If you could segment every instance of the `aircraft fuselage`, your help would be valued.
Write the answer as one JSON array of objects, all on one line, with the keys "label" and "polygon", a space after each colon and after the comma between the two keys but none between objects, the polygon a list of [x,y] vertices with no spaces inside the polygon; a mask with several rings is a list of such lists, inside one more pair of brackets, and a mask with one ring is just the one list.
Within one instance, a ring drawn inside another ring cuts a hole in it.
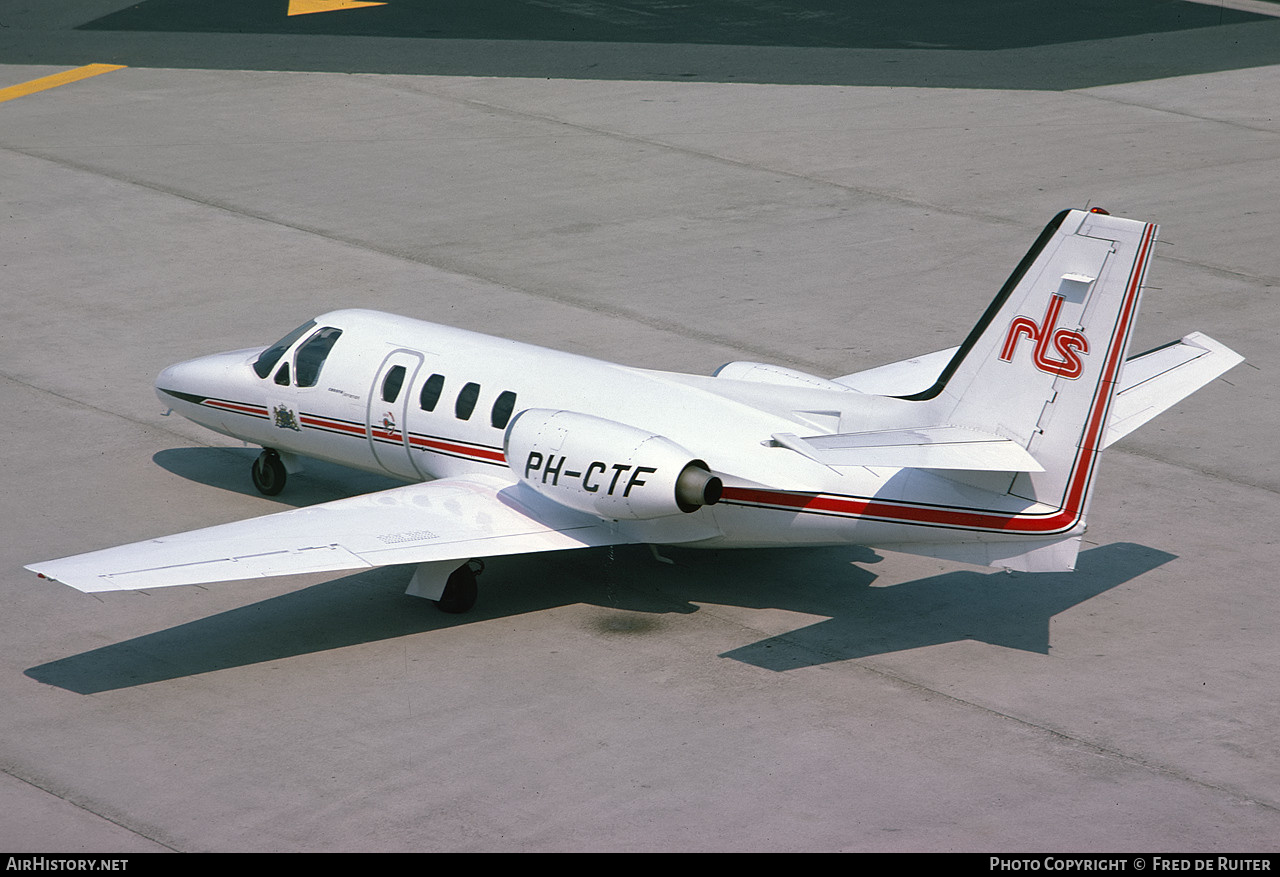
[{"label": "aircraft fuselage", "polygon": [[[1009,518],[1036,510],[1037,504],[943,479],[925,472],[869,467],[833,469],[776,445],[773,434],[849,431],[864,423],[911,425],[920,407],[900,400],[834,388],[776,384],[639,369],[458,329],[370,311],[344,310],[319,316],[263,377],[253,369],[263,350],[243,350],[196,359],[167,368],[157,380],[158,396],[180,414],[217,432],[281,452],[291,469],[300,468],[299,458],[315,458],[414,482],[479,472],[548,488],[578,480],[582,491],[631,500],[652,484],[658,460],[630,457],[627,438],[576,441],[576,455],[529,451],[509,460],[508,431],[521,412],[531,409],[590,413],[593,418],[661,436],[705,462],[725,486],[718,503],[670,519],[622,521],[648,541],[725,546],[758,545],[933,542],[939,529],[969,529],[975,541],[1011,538],[1004,528]],[[311,386],[299,386],[299,355],[309,336],[326,328],[342,330]],[[916,502],[919,495],[934,495],[943,484],[958,507],[983,513],[967,519],[935,512],[938,502]]]}]

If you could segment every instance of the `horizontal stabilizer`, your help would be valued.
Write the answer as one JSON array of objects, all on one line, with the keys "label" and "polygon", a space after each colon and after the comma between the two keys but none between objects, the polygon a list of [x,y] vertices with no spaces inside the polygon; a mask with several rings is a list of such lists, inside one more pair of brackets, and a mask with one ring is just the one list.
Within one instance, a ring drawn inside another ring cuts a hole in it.
[{"label": "horizontal stabilizer", "polygon": [[1022,446],[1007,438],[966,427],[937,426],[921,428],[881,430],[801,438],[791,434],[774,434],[774,443],[828,466],[857,466],[1027,472],[1043,472],[1043,468]]},{"label": "horizontal stabilizer", "polygon": [[1103,443],[1105,448],[1131,432],[1243,361],[1243,357],[1202,333],[1193,333],[1176,342],[1130,358],[1124,363]]}]

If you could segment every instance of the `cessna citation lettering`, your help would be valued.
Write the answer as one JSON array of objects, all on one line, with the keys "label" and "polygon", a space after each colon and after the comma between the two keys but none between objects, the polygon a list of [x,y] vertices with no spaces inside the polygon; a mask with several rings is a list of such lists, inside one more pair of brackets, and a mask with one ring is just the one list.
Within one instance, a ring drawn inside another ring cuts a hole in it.
[{"label": "cessna citation lettering", "polygon": [[702,547],[861,545],[1026,571],[1073,569],[1103,449],[1240,362],[1242,357],[1200,333],[1133,357],[1128,350],[1157,227],[1095,211],[1069,210],[1052,219],[960,347],[830,380],[762,362],[731,362],[709,376],[643,370],[362,309],[320,315],[269,347],[213,355],[168,367],[157,379],[156,392],[167,406],[211,430],[264,447],[251,473],[258,491],[274,496],[310,457],[412,481],[395,489],[28,566],[32,571],[89,593],[404,564],[417,565],[407,590],[455,613],[473,606],[482,557],[632,543]]}]

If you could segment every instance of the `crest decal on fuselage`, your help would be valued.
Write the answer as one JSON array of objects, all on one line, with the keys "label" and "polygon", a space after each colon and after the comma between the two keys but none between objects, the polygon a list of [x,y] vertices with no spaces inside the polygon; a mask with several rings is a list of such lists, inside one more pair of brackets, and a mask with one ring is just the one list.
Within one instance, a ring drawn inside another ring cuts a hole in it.
[{"label": "crest decal on fuselage", "polygon": [[280,405],[273,408],[274,419],[274,423],[277,428],[291,429],[295,431],[301,431],[294,413],[284,405]]}]

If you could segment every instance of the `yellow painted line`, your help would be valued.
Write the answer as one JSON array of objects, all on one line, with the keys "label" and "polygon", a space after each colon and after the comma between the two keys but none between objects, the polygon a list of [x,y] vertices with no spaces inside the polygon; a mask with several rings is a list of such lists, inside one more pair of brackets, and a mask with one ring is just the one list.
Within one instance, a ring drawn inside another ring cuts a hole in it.
[{"label": "yellow painted line", "polygon": [[387,2],[364,2],[364,0],[289,0],[287,16],[291,16],[339,11],[364,7],[387,5]]},{"label": "yellow painted line", "polygon": [[8,101],[16,98],[46,90],[94,76],[124,68],[124,65],[90,64],[81,67],[37,79],[21,84],[0,89],[0,102]]}]

